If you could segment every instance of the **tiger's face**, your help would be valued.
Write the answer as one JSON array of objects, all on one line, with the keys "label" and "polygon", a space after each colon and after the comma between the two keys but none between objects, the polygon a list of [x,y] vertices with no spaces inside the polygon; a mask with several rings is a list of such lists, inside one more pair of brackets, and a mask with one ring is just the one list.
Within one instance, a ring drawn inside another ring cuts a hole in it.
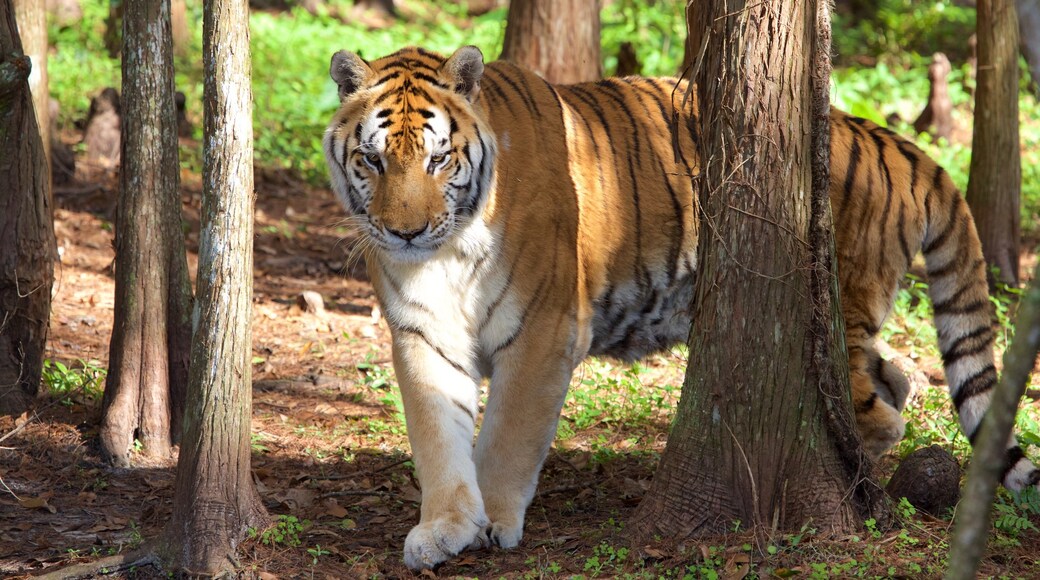
[{"label": "tiger's face", "polygon": [[410,48],[370,64],[343,50],[332,57],[331,75],[340,87],[341,105],[325,133],[324,148],[336,195],[373,246],[392,259],[409,262],[426,260],[465,227],[483,208],[493,173],[495,144],[474,106],[484,62],[478,48],[464,47],[447,60],[426,51]]}]

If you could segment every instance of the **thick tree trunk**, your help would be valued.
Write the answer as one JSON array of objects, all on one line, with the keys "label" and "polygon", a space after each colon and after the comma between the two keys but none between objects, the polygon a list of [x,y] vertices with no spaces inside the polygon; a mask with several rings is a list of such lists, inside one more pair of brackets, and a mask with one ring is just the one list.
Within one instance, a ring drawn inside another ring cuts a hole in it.
[{"label": "thick tree trunk", "polygon": [[24,53],[32,62],[32,69],[29,79],[29,84],[32,94],[37,123],[41,133],[43,145],[49,166],[51,143],[49,111],[49,89],[47,69],[47,61],[48,43],[46,23],[46,12],[44,4],[38,0],[15,0],[15,12]]},{"label": "thick tree trunk", "polygon": [[632,528],[641,537],[658,535],[676,538],[725,532],[738,519],[744,526],[791,529],[812,521],[814,526],[834,530],[853,530],[867,511],[881,505],[878,490],[858,480],[870,470],[858,443],[849,395],[847,360],[834,275],[828,196],[827,81],[829,73],[829,21],[825,3],[769,0],[748,6],[738,1],[701,3],[690,26],[690,47],[701,47],[707,34],[707,59],[695,66],[701,112],[699,141],[704,170],[697,181],[702,219],[690,346],[691,357],[675,422],[652,488],[637,511]]},{"label": "thick tree trunk", "polygon": [[30,59],[23,54],[11,0],[0,0],[0,153],[0,252],[0,414],[17,414],[26,409],[38,393],[48,330],[53,277],[54,237],[46,158],[35,116],[28,81],[31,69]]},{"label": "thick tree trunk", "polygon": [[175,488],[173,516],[165,532],[163,556],[174,568],[193,574],[214,574],[232,571],[235,549],[249,527],[262,528],[269,521],[250,475],[252,247],[253,230],[253,162],[248,17],[247,0],[206,0],[204,4],[203,45],[205,107],[202,227],[197,283],[196,328],[192,345],[188,399]]},{"label": "thick tree trunk", "polygon": [[180,437],[190,352],[190,319],[191,297],[181,222],[181,209],[178,181],[179,176],[169,0],[128,0],[124,3],[123,96],[121,104],[121,187],[116,225],[116,278],[115,315],[100,434],[102,451],[110,463],[127,467],[135,438],[140,442],[143,455],[165,458]]},{"label": "thick tree trunk", "polygon": [[1030,73],[1032,87],[1035,95],[1040,99],[1040,0],[1017,0],[1016,4],[1019,21],[1019,29],[1021,37],[1021,51],[1026,60]]},{"label": "thick tree trunk", "polygon": [[503,49],[501,58],[515,62],[538,73],[547,80],[554,83],[572,83],[597,80],[602,77],[602,68],[600,42],[600,0],[511,0]]},{"label": "thick tree trunk", "polygon": [[987,263],[1000,269],[998,281],[1017,286],[1019,277],[1020,202],[1021,168],[1018,110],[1018,27],[1013,0],[979,0],[977,8],[978,64],[974,130],[969,180],[966,197],[975,221]]}]

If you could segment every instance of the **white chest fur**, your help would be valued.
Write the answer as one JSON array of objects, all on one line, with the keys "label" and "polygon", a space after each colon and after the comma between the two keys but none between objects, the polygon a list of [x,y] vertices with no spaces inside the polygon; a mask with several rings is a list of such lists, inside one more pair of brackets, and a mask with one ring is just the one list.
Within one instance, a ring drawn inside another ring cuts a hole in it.
[{"label": "white chest fur", "polygon": [[488,372],[483,364],[495,350],[520,328],[520,309],[513,294],[507,286],[509,281],[508,264],[504,264],[501,256],[499,235],[477,219],[450,242],[428,259],[418,262],[396,262],[384,256],[376,256],[376,287],[382,307],[392,329],[418,331],[447,357],[463,366],[473,378]]}]

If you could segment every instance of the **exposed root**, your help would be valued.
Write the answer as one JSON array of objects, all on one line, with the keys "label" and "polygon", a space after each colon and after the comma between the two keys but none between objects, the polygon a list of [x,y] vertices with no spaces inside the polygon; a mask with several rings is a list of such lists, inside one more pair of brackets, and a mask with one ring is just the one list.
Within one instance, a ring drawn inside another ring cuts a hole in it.
[{"label": "exposed root", "polygon": [[71,580],[85,578],[92,578],[110,574],[131,568],[158,565],[160,561],[153,545],[147,544],[138,550],[108,557],[91,562],[76,564],[41,575],[33,578],[48,580]]}]

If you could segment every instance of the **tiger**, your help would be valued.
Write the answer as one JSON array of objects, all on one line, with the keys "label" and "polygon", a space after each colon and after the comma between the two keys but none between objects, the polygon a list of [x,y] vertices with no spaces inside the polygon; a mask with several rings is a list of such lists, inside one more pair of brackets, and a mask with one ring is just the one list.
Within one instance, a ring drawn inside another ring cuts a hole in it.
[{"label": "tiger", "polygon": [[[698,174],[696,106],[680,106],[688,82],[672,78],[610,78],[590,83],[554,85],[508,61],[485,63],[480,49],[466,45],[447,57],[413,46],[369,63],[348,50],[333,54],[330,70],[341,100],[322,138],[334,193],[360,234],[368,273],[391,333],[393,363],[403,400],[407,432],[422,493],[420,520],[405,538],[404,561],[413,570],[431,569],[468,548],[517,546],[574,370],[590,354],[634,360],[686,340],[690,329],[699,222],[691,177]],[[919,249],[923,251],[949,390],[964,433],[973,441],[997,378],[985,264],[970,211],[947,173],[911,142],[870,121],[831,110],[831,199],[854,412],[865,450],[875,458],[902,438],[909,380],[878,353],[873,342],[892,305],[898,285]],[[1038,483],[1040,475],[1011,436],[1002,483],[1013,491]],[[489,378],[488,397],[475,443],[480,381]]]}]

